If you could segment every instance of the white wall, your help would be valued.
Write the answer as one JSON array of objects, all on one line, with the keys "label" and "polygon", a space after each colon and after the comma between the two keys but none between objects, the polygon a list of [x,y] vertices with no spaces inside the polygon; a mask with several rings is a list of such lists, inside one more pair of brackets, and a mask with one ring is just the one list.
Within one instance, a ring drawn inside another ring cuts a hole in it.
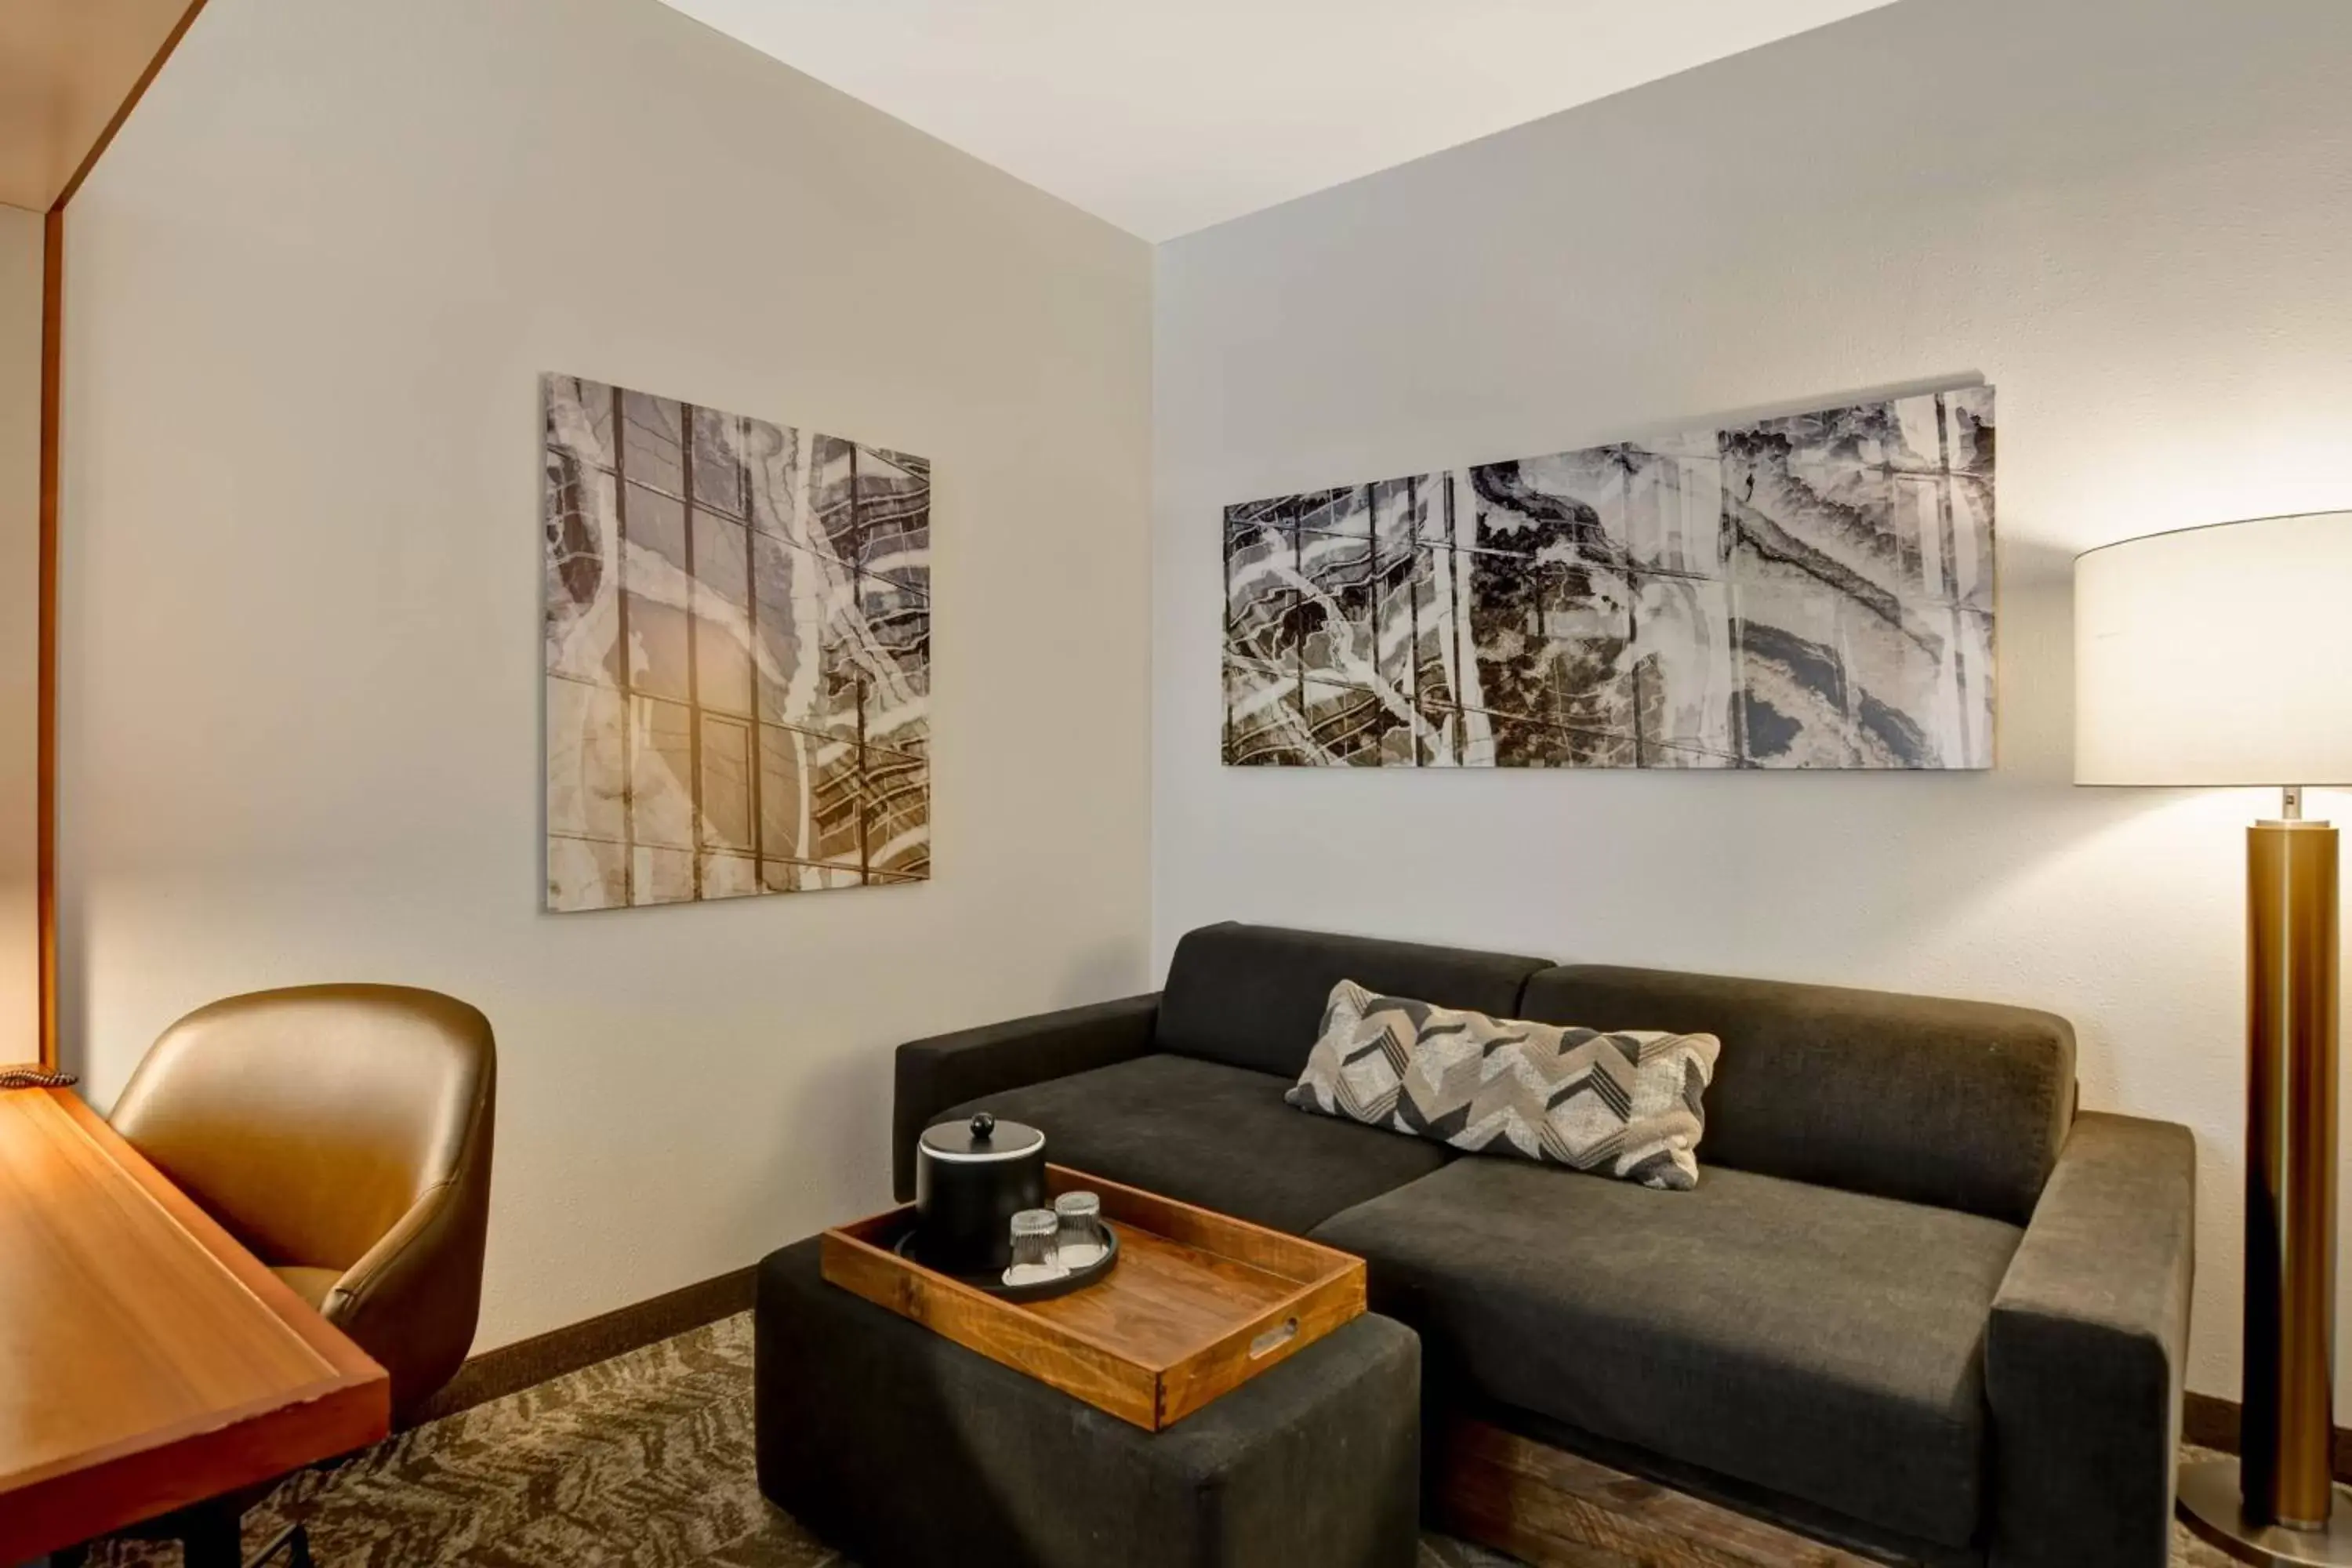
[{"label": "white wall", "polygon": [[[2336,87],[2352,15],[2328,0],[1905,4],[1172,244],[1152,259],[1137,243],[645,0],[215,0],[73,207],[68,276],[62,858],[68,1047],[103,1102],[170,1018],[219,994],[336,975],[436,984],[483,1005],[500,1029],[504,1086],[487,1346],[700,1278],[884,1197],[887,1046],[916,1033],[1133,989],[1189,925],[1230,915],[1633,962],[1943,991],[2057,1007],[2081,1028],[2085,1101],[2189,1121],[2205,1154],[2196,1387],[2234,1394],[2239,1159],[2239,831],[2258,796],[2073,789],[2067,561],[2086,545],[2179,523],[2347,502],[2352,141]],[[1218,509],[1227,501],[1972,374],[2001,389],[2001,769],[1983,777],[1253,772],[1217,767]],[[924,451],[937,461],[937,880],[927,887],[556,919],[539,913],[536,375],[556,367]],[[11,480],[0,388],[0,513]]]},{"label": "white wall", "polygon": [[[377,978],[439,987],[480,1005],[499,1029],[502,1079],[485,1348],[751,1262],[771,1247],[887,1203],[889,1046],[919,1034],[1143,988],[1148,957],[1149,250],[1139,242],[646,0],[214,0],[69,212],[63,639],[63,931],[68,1042],[102,1102],[174,1016],[221,994],[322,978]],[[935,461],[936,879],[929,885],[567,917],[541,914],[539,373],[568,371],[926,454]]]},{"label": "white wall", "polygon": [[[2071,787],[2070,557],[2087,546],[2179,524],[2352,504],[2352,125],[2342,98],[2352,10],[2332,0],[2218,6],[2206,0],[1998,1],[1960,7],[1914,0],[1167,245],[1157,257],[1155,951],[1201,921],[1239,917],[1612,961],[1901,988],[2042,1005],[2076,1021],[2084,1102],[2188,1122],[2202,1148],[2194,1387],[2235,1397],[2241,1182],[2241,823],[2271,808],[2253,792],[2133,792]],[[1641,435],[1742,411],[1822,406],[1857,391],[1982,374],[2000,389],[2000,770],[1983,776],[1224,771],[1219,767],[1220,506],[1234,500]]]},{"label": "white wall", "polygon": [[0,204],[0,1063],[28,1061],[37,1057],[37,796],[38,479],[43,227],[41,215]]}]

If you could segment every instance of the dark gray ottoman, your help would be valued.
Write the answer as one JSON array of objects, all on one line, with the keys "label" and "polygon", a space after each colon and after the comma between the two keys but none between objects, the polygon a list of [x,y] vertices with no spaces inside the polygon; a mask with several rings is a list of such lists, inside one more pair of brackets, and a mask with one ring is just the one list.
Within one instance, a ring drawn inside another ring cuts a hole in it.
[{"label": "dark gray ottoman", "polygon": [[1420,1347],[1413,1333],[1386,1318],[1364,1316],[1159,1434],[1149,1434],[823,1281],[814,1237],[772,1254],[760,1267],[755,1319],[755,1432],[761,1490],[828,1543],[873,1568],[1411,1568],[1417,1553]]}]

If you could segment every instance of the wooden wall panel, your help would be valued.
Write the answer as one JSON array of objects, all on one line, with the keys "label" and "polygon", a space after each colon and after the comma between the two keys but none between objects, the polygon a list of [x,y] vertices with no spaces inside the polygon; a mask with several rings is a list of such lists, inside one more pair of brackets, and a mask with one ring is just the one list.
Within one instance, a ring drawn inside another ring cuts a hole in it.
[{"label": "wooden wall panel", "polygon": [[[0,570],[34,565],[38,580],[37,769],[37,1066],[53,1071],[58,1064],[56,902],[57,568],[60,494],[65,213],[68,203],[200,12],[205,0],[11,0],[0,8],[0,203],[45,213],[37,563],[0,563]],[[0,1066],[12,1054],[0,1047]]]}]

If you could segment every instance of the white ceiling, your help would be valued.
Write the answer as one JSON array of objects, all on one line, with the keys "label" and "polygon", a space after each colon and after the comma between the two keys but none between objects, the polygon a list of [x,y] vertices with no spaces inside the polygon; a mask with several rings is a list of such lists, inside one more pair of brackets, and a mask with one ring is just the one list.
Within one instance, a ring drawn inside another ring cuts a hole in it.
[{"label": "white ceiling", "polygon": [[1885,0],[666,0],[676,8],[1150,241],[1172,237],[1885,4]]}]

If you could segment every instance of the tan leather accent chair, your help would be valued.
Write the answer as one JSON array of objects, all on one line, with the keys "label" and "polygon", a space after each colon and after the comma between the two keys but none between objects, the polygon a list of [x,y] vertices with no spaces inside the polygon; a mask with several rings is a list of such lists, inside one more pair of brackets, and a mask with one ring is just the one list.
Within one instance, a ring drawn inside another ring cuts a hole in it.
[{"label": "tan leather accent chair", "polygon": [[137,1149],[388,1371],[394,1421],[412,1414],[457,1371],[471,1345],[478,1316],[490,1179],[496,1068],[492,1028],[477,1008],[436,992],[383,984],[340,984],[268,991],[217,1001],[180,1019],[157,1040],[112,1108],[111,1123]]}]

